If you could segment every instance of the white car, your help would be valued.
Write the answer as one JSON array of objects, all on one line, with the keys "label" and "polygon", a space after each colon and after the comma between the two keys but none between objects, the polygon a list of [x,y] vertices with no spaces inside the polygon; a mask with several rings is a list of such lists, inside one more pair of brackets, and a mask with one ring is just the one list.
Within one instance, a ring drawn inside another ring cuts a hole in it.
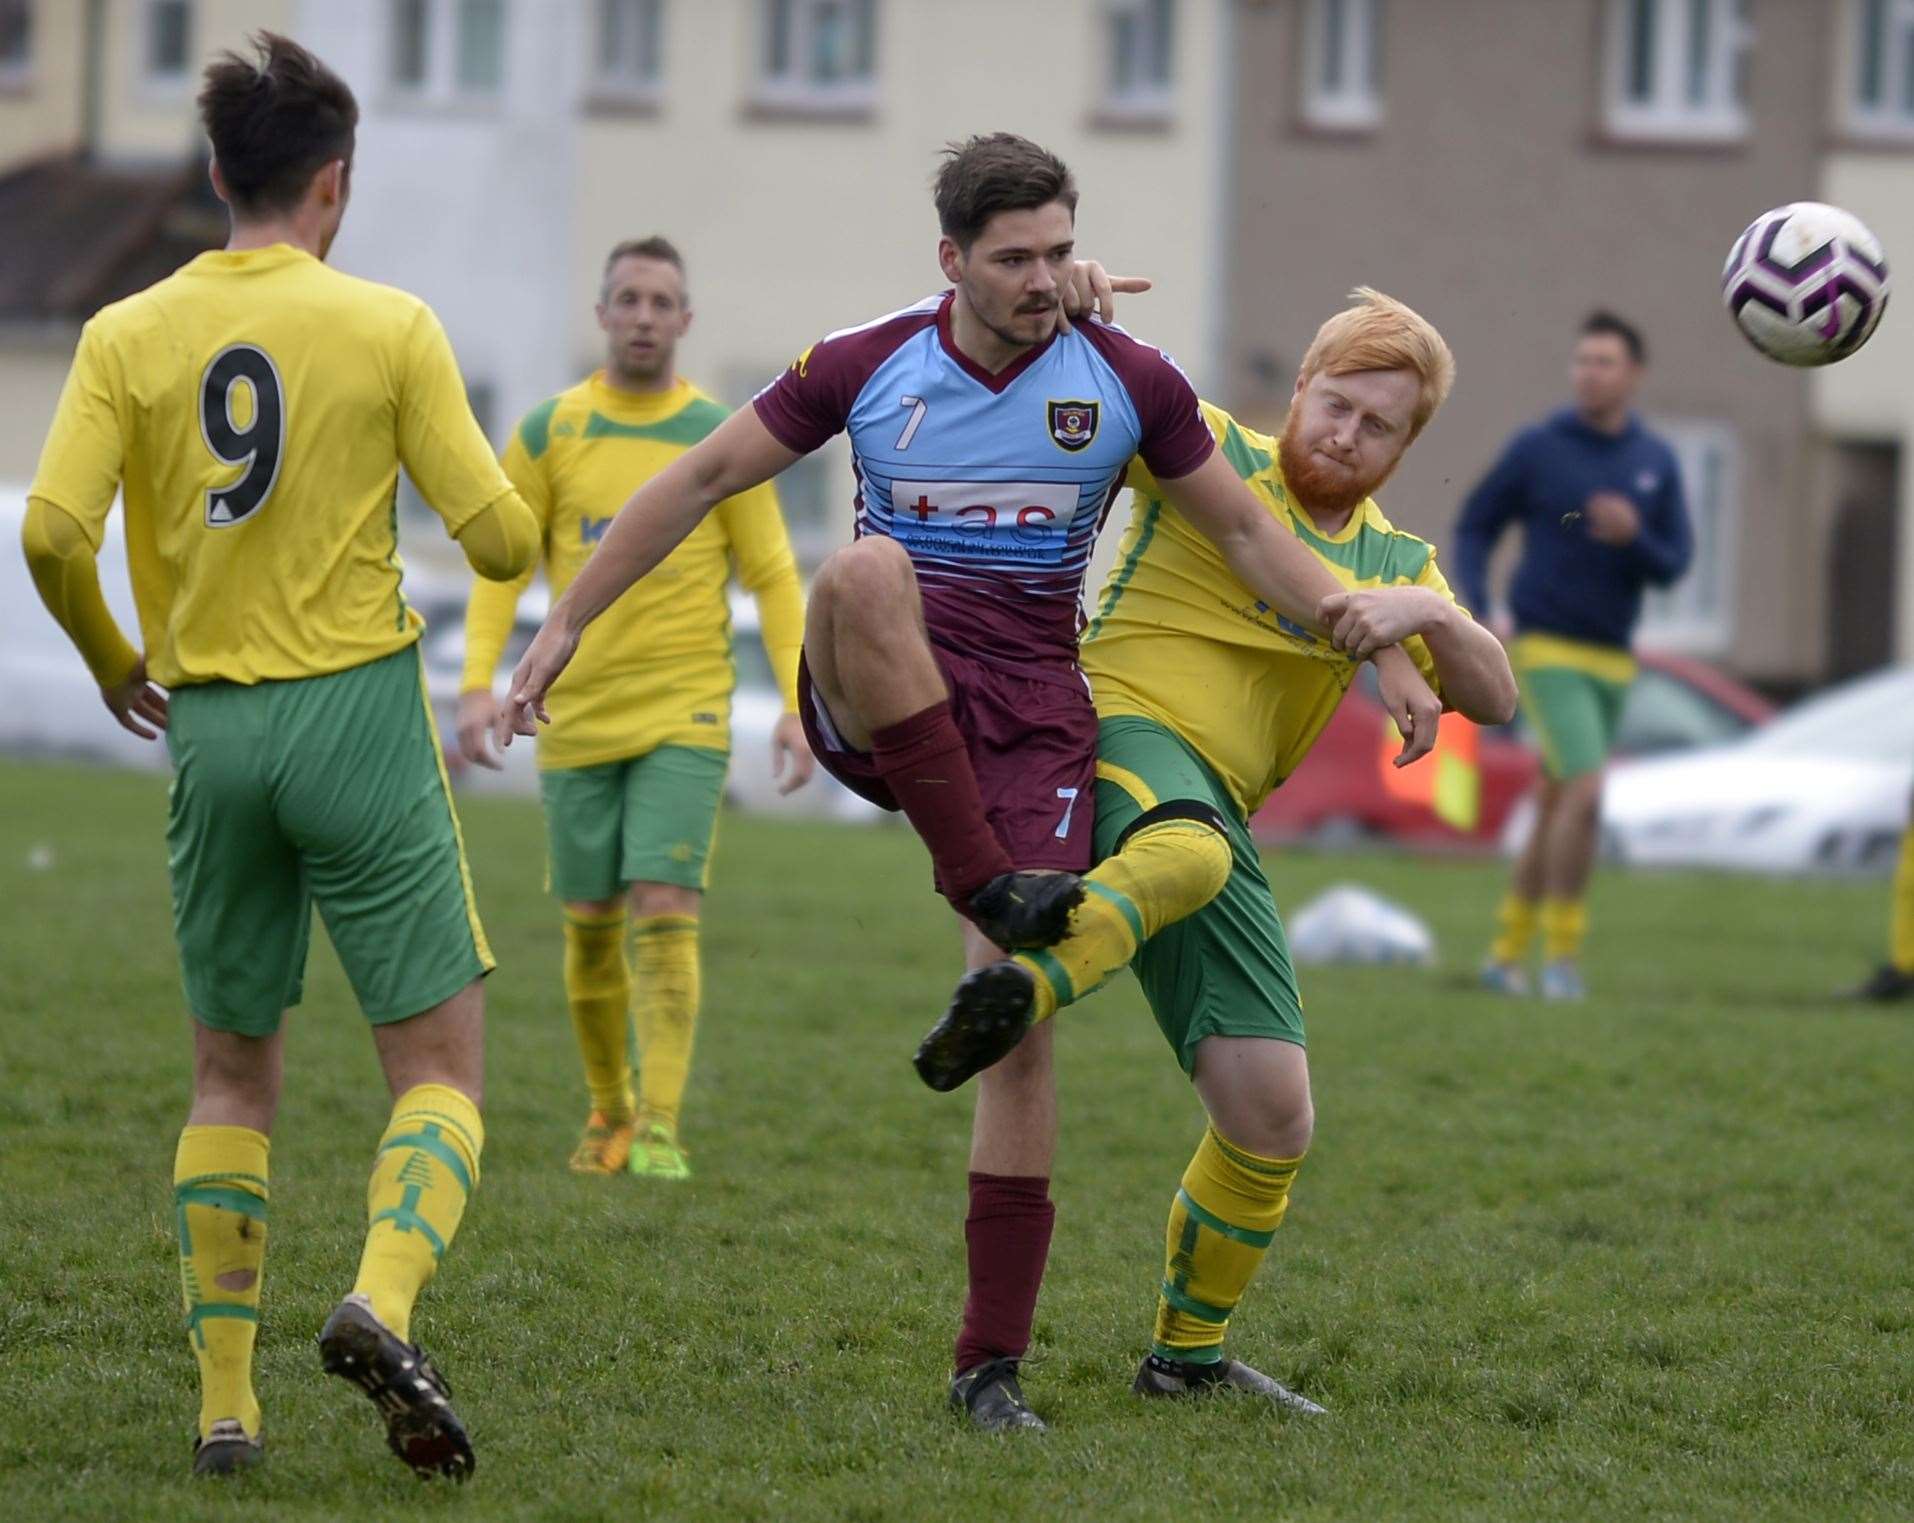
[{"label": "white car", "polygon": [[1908,816],[1910,787],[1914,785],[1914,667],[1894,667],[1844,683],[1802,703],[1735,742],[1616,765],[1605,784],[1600,828],[1605,856],[1626,865],[1713,868],[1766,873],[1882,873],[1891,869]]}]

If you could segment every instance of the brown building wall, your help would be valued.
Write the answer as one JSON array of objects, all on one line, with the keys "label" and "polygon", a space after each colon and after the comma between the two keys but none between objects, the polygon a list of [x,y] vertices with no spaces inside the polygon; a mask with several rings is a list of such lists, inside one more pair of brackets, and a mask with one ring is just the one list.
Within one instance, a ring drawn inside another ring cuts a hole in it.
[{"label": "brown building wall", "polygon": [[1596,305],[1612,307],[1644,327],[1652,353],[1644,411],[1733,424],[1740,444],[1733,636],[1721,659],[1750,676],[1795,680],[1824,665],[1823,610],[1823,566],[1827,515],[1812,511],[1806,391],[1801,375],[1758,358],[1733,331],[1716,296],[1721,265],[1733,237],[1763,208],[1814,194],[1830,62],[1815,0],[1754,0],[1746,140],[1730,148],[1617,146],[1601,135],[1603,37],[1601,0],[1423,0],[1386,6],[1381,125],[1368,133],[1333,138],[1299,127],[1296,88],[1301,0],[1277,0],[1240,11],[1236,222],[1229,280],[1236,323],[1227,400],[1267,421],[1277,415],[1315,325],[1359,282],[1376,286],[1413,304],[1441,327],[1458,357],[1455,396],[1381,496],[1394,520],[1448,548],[1459,503],[1515,428],[1565,401],[1566,357],[1577,321]]}]

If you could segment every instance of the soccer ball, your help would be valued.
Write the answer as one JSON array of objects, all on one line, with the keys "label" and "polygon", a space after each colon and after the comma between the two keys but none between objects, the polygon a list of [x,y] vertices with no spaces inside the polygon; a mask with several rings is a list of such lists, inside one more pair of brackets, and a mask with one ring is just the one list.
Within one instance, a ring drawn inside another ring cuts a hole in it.
[{"label": "soccer ball", "polygon": [[1763,214],[1739,236],[1729,253],[1722,279],[1723,298],[1739,330],[1764,356],[1794,366],[1821,366],[1837,361],[1857,351],[1874,332],[1886,307],[1891,281],[1882,245],[1858,218],[1836,207],[1816,202],[1795,202]]}]

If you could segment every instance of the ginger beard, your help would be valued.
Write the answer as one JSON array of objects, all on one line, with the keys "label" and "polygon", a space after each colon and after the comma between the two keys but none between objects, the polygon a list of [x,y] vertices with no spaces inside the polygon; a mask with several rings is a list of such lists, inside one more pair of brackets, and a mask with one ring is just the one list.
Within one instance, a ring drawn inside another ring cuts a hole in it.
[{"label": "ginger beard", "polygon": [[1302,407],[1292,407],[1278,442],[1280,464],[1285,486],[1310,512],[1332,517],[1349,512],[1384,484],[1400,461],[1401,451],[1381,469],[1364,474],[1356,466],[1344,464],[1307,446],[1301,437]]}]

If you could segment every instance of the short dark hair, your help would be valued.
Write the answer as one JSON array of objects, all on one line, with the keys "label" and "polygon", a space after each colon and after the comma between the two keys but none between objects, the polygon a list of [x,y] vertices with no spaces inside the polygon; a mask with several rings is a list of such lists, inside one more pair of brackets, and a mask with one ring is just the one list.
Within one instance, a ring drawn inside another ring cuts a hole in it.
[{"label": "short dark hair", "polygon": [[228,50],[207,67],[196,105],[234,209],[244,213],[289,211],[300,202],[318,168],[335,159],[352,160],[359,109],[350,87],[312,53],[285,36],[262,30],[248,37],[256,57],[250,59]]},{"label": "short dark hair", "polygon": [[1590,314],[1583,322],[1579,331],[1580,336],[1611,335],[1619,339],[1627,349],[1633,362],[1639,365],[1646,363],[1647,353],[1644,340],[1636,327],[1612,312],[1604,309],[1598,309]]},{"label": "short dark hair", "polygon": [[676,269],[683,281],[687,279],[684,259],[675,245],[663,236],[654,234],[641,239],[627,239],[616,244],[607,255],[601,279],[600,302],[609,299],[611,273],[620,260],[629,257],[645,258],[667,263]]},{"label": "short dark hair", "polygon": [[966,252],[994,215],[1006,211],[1031,210],[1060,200],[1074,216],[1079,195],[1072,174],[1060,158],[1028,139],[1009,133],[993,133],[946,145],[934,184],[934,199],[942,232]]}]

